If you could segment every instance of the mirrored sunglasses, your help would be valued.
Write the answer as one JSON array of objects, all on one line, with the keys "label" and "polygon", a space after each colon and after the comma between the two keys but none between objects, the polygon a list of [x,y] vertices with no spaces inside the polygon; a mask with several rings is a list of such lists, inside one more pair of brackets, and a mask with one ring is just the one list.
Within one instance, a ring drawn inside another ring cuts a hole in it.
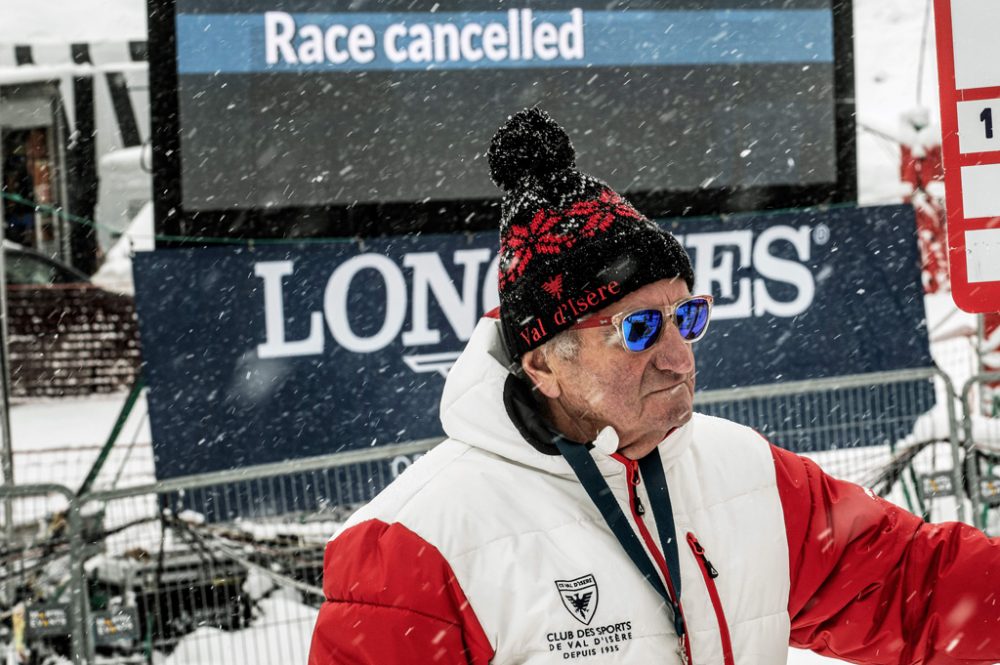
[{"label": "mirrored sunglasses", "polygon": [[631,352],[641,352],[649,349],[657,342],[663,329],[665,321],[672,320],[684,341],[688,343],[694,343],[703,337],[709,326],[713,298],[709,295],[700,295],[687,298],[665,308],[649,308],[620,313],[610,317],[595,317],[576,324],[570,329],[581,329],[614,326],[617,331],[625,349]]}]

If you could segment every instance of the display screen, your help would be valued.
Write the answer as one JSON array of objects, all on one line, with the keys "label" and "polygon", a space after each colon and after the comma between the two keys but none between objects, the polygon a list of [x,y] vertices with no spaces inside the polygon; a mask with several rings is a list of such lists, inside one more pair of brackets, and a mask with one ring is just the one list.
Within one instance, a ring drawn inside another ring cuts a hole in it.
[{"label": "display screen", "polygon": [[430,0],[176,0],[173,18],[176,38],[177,112],[181,206],[186,212],[492,200],[500,194],[489,178],[485,152],[494,131],[511,113],[538,104],[567,128],[577,151],[579,167],[627,193],[687,192],[833,184],[838,181],[834,16],[831,0],[704,0],[533,2]]}]

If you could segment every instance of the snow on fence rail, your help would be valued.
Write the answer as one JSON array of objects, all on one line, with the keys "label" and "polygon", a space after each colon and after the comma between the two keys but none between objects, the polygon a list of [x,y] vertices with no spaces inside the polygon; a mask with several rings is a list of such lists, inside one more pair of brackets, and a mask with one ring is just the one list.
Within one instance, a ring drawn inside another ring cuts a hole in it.
[{"label": "snow on fence rail", "polygon": [[[305,662],[320,595],[324,542],[357,506],[366,502],[439,440],[431,439],[96,491],[68,499],[68,513],[79,515],[75,523],[85,567],[69,566],[76,585],[87,588],[86,623],[120,621],[117,637],[88,643],[75,662],[93,662],[96,655],[164,664]],[[774,442],[816,458],[830,473],[855,480],[876,479],[893,499],[903,502],[898,490],[908,482],[920,501],[910,508],[927,516],[949,493],[929,488],[948,485],[953,496],[962,493],[959,430],[953,389],[947,377],[931,368],[697,393],[696,409],[752,425]],[[946,497],[952,514],[965,506],[958,496]],[[40,648],[57,649],[54,642],[42,642]]]}]

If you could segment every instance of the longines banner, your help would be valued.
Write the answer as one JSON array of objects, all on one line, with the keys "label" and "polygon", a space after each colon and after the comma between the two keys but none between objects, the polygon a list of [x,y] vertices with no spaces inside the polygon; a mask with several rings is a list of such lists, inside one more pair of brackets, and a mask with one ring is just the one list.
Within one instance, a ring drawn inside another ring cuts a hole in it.
[{"label": "longines banner", "polygon": [[[436,410],[444,379],[482,313],[497,306],[497,234],[492,232],[468,235],[430,235],[322,244],[154,251],[135,258],[136,297],[141,330],[158,477],[162,478],[417,439],[441,434]],[[930,366],[912,208],[895,206],[746,215],[665,223],[693,255],[697,292],[711,292],[717,298],[712,330],[696,347],[699,390]],[[921,399],[929,409],[933,396],[926,390]]]}]

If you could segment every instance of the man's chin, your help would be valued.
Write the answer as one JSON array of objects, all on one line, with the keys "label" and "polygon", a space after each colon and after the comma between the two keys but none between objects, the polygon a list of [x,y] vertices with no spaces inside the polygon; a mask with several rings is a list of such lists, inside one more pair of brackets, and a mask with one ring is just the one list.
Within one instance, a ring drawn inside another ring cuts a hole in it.
[{"label": "man's chin", "polygon": [[669,424],[665,424],[658,430],[662,434],[655,435],[637,442],[621,447],[617,452],[626,458],[632,460],[639,460],[656,449],[673,431],[689,422],[693,415],[691,408],[679,410],[677,417],[670,419]]},{"label": "man's chin", "polygon": [[627,459],[635,461],[642,458],[654,451],[658,447],[658,443],[646,444],[633,444],[619,449],[618,453]]},{"label": "man's chin", "polygon": [[662,422],[666,432],[686,423],[691,419],[693,410],[693,395],[685,384],[681,384],[670,389],[653,393],[647,396],[647,400],[644,406],[646,411],[652,410]]},{"label": "man's chin", "polygon": [[686,424],[692,419],[693,415],[692,407],[689,405],[687,408],[683,409],[679,415],[674,420],[668,431],[672,432],[673,430]]}]

